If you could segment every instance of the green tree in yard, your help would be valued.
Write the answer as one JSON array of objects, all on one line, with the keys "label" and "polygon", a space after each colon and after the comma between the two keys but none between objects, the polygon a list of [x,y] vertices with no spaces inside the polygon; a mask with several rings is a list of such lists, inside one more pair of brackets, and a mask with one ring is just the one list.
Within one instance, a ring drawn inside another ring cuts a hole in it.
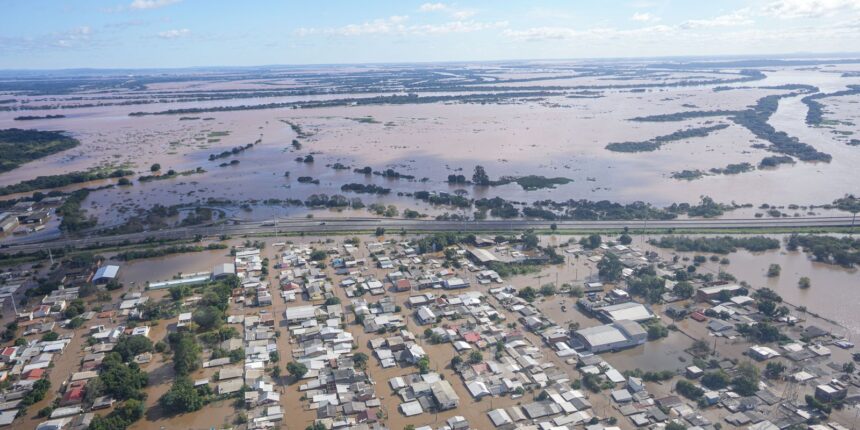
[{"label": "green tree in yard", "polygon": [[602,390],[602,380],[600,376],[595,374],[589,373],[584,376],[581,381],[583,386],[591,391],[596,393]]},{"label": "green tree in yard", "polygon": [[579,240],[579,244],[588,249],[595,249],[601,246],[602,240],[601,236],[598,234],[592,234]]},{"label": "green tree in yard", "polygon": [[546,297],[552,296],[556,294],[556,289],[554,285],[552,284],[543,284],[545,285],[541,286],[540,291],[541,295],[542,295]]},{"label": "green tree in yard", "polygon": [[772,379],[776,379],[780,377],[784,372],[786,370],[786,366],[782,363],[777,361],[772,361],[767,363],[765,370],[765,376]]},{"label": "green tree in yard", "polygon": [[615,282],[621,278],[623,267],[617,256],[608,253],[598,262],[599,276],[605,280],[611,282]]},{"label": "green tree in yard", "polygon": [[452,368],[457,368],[461,363],[462,365],[462,358],[458,355],[456,356],[454,356],[451,360],[451,364]]},{"label": "green tree in yard", "polygon": [[668,329],[661,324],[658,323],[654,324],[650,324],[647,329],[647,336],[649,340],[654,340],[662,338],[668,336]]},{"label": "green tree in yard", "polygon": [[709,372],[702,376],[701,383],[706,387],[712,390],[717,390],[722,389],[728,386],[730,382],[730,378],[728,374],[722,370],[716,370],[718,371]]},{"label": "green tree in yard", "polygon": [[306,366],[302,363],[299,363],[294,361],[287,364],[286,368],[289,373],[298,379],[300,379],[306,374],[308,370]]},{"label": "green tree in yard", "polygon": [[732,380],[732,386],[737,393],[743,396],[749,396],[754,395],[757,390],[760,377],[760,373],[757,367],[749,361],[745,361],[740,363],[737,367],[737,375]]},{"label": "green tree in yard", "polygon": [[212,306],[205,306],[197,309],[193,312],[192,319],[202,331],[207,331],[218,328],[224,323],[224,315],[222,311],[216,307]]},{"label": "green tree in yard", "polygon": [[133,336],[122,336],[114,347],[113,351],[121,355],[123,361],[128,362],[136,356],[144,353],[153,351],[153,345],[150,339],[141,335],[137,335]]},{"label": "green tree in yard", "polygon": [[803,289],[807,289],[811,287],[811,282],[810,278],[806,277],[801,277],[798,282],[798,287]]},{"label": "green tree in yard", "polygon": [[199,367],[199,356],[200,348],[196,341],[193,334],[186,332],[181,332],[177,333],[172,333],[168,336],[168,340],[174,353],[173,355],[174,369],[178,375],[186,375],[195,370]]},{"label": "green tree in yard", "polygon": [[681,424],[676,421],[671,421],[665,426],[665,430],[685,430],[688,428],[682,424]]},{"label": "green tree in yard", "polygon": [[175,381],[170,389],[159,399],[159,403],[163,409],[169,414],[177,414],[195,411],[201,409],[204,403],[204,400],[188,377],[181,377]]},{"label": "green tree in yard", "polygon": [[531,287],[525,287],[519,290],[517,295],[521,298],[529,302],[534,301],[537,296],[537,293],[535,289]]},{"label": "green tree in yard", "polygon": [[353,355],[353,361],[358,368],[363,369],[365,368],[369,357],[365,353],[359,352]]},{"label": "green tree in yard", "polygon": [[161,170],[161,168],[160,164],[156,163],[155,163],[151,165],[150,170],[152,172],[157,172]]},{"label": "green tree in yard", "polygon": [[632,238],[629,234],[625,233],[619,237],[619,242],[624,245],[628,245],[632,243]]},{"label": "green tree in yard", "polygon": [[137,399],[141,399],[145,396],[142,390],[148,383],[148,378],[146,373],[141,371],[139,367],[136,363],[131,363],[127,364],[123,363],[120,355],[112,352],[106,355],[101,365],[101,371],[98,378],[103,387],[104,393],[113,396],[116,400]]},{"label": "green tree in yard", "polygon": [[694,287],[690,283],[686,281],[682,281],[677,284],[673,287],[673,291],[675,295],[681,298],[686,299],[692,297],[694,291]]},{"label": "green tree in yard", "polygon": [[428,357],[424,355],[417,363],[417,365],[419,369],[419,373],[422,374],[427,374],[429,371],[430,365],[430,361]]},{"label": "green tree in yard", "polygon": [[675,390],[682,395],[692,400],[698,400],[704,394],[703,390],[692,383],[686,380],[681,379],[676,383]]},{"label": "green tree in yard", "polygon": [[481,352],[477,350],[473,350],[469,355],[469,361],[470,363],[475,364],[479,363],[483,360],[483,356]]}]

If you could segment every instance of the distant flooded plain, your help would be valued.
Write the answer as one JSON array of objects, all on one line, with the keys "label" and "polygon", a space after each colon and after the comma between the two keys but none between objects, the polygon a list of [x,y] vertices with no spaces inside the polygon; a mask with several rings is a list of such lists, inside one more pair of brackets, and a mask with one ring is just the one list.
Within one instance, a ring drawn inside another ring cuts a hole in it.
[{"label": "distant flooded plain", "polygon": [[[52,98],[18,95],[20,106],[61,106],[57,109],[0,112],[0,128],[22,127],[66,131],[82,141],[79,147],[38,160],[0,175],[0,187],[39,176],[59,174],[99,167],[128,167],[145,176],[154,162],[180,173],[200,168],[200,173],[96,191],[89,195],[83,206],[105,226],[120,224],[137,211],[156,205],[197,205],[211,197],[236,203],[221,207],[233,217],[258,220],[279,216],[304,216],[311,209],[289,205],[264,206],[265,199],[300,200],[319,194],[359,197],[365,205],[376,203],[414,209],[425,214],[458,213],[457,209],[430,205],[408,196],[415,191],[458,192],[474,198],[501,196],[510,201],[586,199],[625,202],[644,201],[661,207],[676,202],[696,203],[704,194],[720,202],[784,205],[826,204],[848,193],[858,192],[856,166],[860,164],[860,148],[845,143],[858,131],[859,95],[821,99],[828,123],[814,127],[805,123],[807,111],[801,95],[783,97],[768,124],[832,156],[832,162],[800,162],[733,175],[711,174],[692,181],[671,178],[674,172],[718,168],[745,162],[753,164],[774,153],[766,149],[770,144],[724,116],[697,117],[680,121],[642,122],[631,118],[680,112],[746,109],[764,96],[786,94],[788,85],[816,86],[822,93],[843,90],[860,81],[837,72],[860,69],[857,65],[763,69],[764,79],[724,85],[659,86],[694,79],[717,79],[723,75],[699,70],[637,76],[571,77],[553,70],[493,72],[495,88],[569,88],[533,97],[513,97],[489,104],[446,101],[436,103],[354,104],[333,107],[232,109],[241,106],[367,98],[381,93],[362,93],[185,101],[192,84],[157,84],[140,94],[128,90],[117,95],[132,101],[158,96],[166,99],[160,103],[62,108],[82,103],[63,96]],[[446,183],[449,174],[461,174],[470,179],[475,165],[483,165],[490,177],[537,175],[569,178],[573,182],[550,189],[526,191],[516,184],[490,187]],[[614,152],[604,148],[611,142],[644,141],[685,129],[716,124],[729,126],[708,135],[669,141],[653,152]],[[236,91],[263,88],[250,81],[194,83],[193,90]],[[340,190],[347,183],[372,184],[392,189],[388,195],[357,194]],[[368,166],[377,171],[392,170],[415,179],[395,179],[355,173],[353,169]],[[133,112],[156,113],[169,109],[204,109],[202,113],[130,116]],[[442,91],[418,93],[422,97],[471,95],[482,91]],[[23,112],[34,115],[66,114],[66,118],[14,121]],[[223,158],[209,157],[257,141],[251,148]],[[302,88],[302,79],[272,81],[283,88]],[[545,80],[504,83],[525,76]],[[345,215],[366,216],[364,209],[345,211]],[[100,103],[108,100],[99,95],[87,95]],[[314,162],[296,162],[310,154]],[[298,182],[302,176],[319,183]],[[99,184],[72,185],[67,190]]]}]

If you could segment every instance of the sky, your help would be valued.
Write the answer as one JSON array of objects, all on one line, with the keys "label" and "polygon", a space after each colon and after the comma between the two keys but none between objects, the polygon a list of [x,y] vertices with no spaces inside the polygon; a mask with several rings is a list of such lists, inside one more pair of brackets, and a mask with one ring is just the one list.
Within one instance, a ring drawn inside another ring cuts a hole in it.
[{"label": "sky", "polygon": [[418,1],[390,0],[0,0],[0,69],[123,68],[172,68],[179,67],[421,62],[691,56],[770,55],[805,53],[860,52],[860,0],[532,0]]}]

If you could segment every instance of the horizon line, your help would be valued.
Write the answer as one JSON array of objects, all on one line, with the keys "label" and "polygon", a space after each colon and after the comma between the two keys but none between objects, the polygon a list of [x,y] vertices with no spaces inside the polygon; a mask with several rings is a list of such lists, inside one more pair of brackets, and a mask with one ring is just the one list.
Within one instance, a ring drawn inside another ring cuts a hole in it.
[{"label": "horizon line", "polygon": [[167,66],[163,67],[69,67],[47,68],[0,68],[0,73],[31,72],[115,71],[172,71],[230,69],[293,68],[365,66],[395,66],[445,64],[482,64],[505,63],[550,62],[626,62],[669,61],[674,60],[681,64],[685,62],[681,60],[730,59],[739,60],[743,59],[780,60],[788,61],[802,59],[814,59],[855,60],[860,61],[860,52],[795,52],[791,53],[699,55],[634,56],[626,57],[580,57],[479,60],[398,61],[310,63],[282,64],[234,65]]}]

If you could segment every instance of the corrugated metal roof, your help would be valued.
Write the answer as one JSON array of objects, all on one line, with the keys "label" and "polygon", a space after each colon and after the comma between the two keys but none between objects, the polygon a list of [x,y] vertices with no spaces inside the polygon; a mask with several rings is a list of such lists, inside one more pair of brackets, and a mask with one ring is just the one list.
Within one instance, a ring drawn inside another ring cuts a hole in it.
[{"label": "corrugated metal roof", "polygon": [[97,270],[93,280],[104,279],[102,278],[111,279],[115,278],[118,273],[119,266],[113,265],[106,265],[102,266]]}]

